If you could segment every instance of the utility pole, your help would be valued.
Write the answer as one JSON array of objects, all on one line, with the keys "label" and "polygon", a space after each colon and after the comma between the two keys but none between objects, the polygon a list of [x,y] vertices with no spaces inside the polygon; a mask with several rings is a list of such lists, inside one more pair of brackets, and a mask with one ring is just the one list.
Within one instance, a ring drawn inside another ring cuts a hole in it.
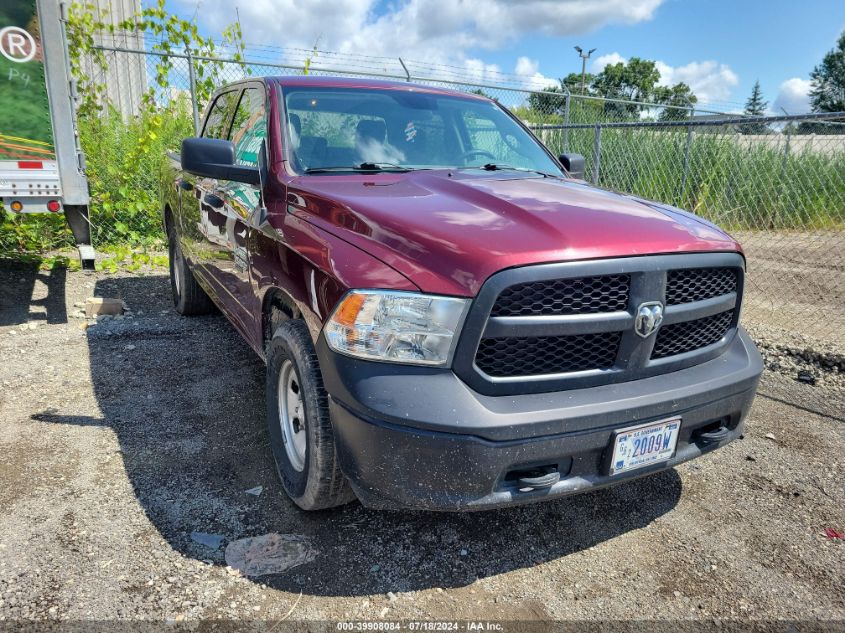
[{"label": "utility pole", "polygon": [[590,58],[593,52],[597,50],[596,48],[591,49],[585,54],[580,46],[576,46],[574,47],[582,61],[581,91],[582,96],[585,92],[586,63]]}]

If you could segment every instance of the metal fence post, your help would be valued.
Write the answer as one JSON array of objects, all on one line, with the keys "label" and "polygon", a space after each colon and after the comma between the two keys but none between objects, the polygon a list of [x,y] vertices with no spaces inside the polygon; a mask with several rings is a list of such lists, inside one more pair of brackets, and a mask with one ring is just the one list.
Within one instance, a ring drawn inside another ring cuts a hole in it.
[{"label": "metal fence post", "polygon": [[789,154],[790,153],[791,135],[791,124],[786,125],[786,138],[783,158],[782,161],[781,178],[781,182],[785,178],[787,170]]},{"label": "metal fence post", "polygon": [[[567,94],[565,98],[564,111],[564,125],[568,125],[570,122],[570,102],[571,96],[567,90]],[[563,145],[562,143],[563,152],[569,152],[569,130],[566,126],[563,131]]]},{"label": "metal fence post", "polygon": [[[689,173],[691,145],[693,140],[693,128],[688,125],[684,152],[683,169],[681,184],[677,202],[677,206],[683,206],[683,198],[685,191]],[[690,120],[694,115],[694,108],[689,111]]]},{"label": "metal fence post", "polygon": [[412,81],[412,77],[405,63],[400,56],[398,59],[405,73],[407,82],[411,82]]},{"label": "metal fence post", "polygon": [[193,57],[189,48],[186,51],[192,107],[192,111],[195,134],[199,135],[199,115],[197,97],[195,71],[193,64]]},{"label": "metal fence post", "polygon": [[601,141],[602,127],[596,124],[595,129],[593,151],[592,178],[592,182],[595,186],[599,184],[601,147]]}]

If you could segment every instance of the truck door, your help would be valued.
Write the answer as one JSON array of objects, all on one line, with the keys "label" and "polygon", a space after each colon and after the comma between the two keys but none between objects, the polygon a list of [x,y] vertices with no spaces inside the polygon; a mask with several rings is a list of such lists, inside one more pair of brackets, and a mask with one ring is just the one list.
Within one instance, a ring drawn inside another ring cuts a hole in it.
[{"label": "truck door", "polygon": [[[217,227],[210,225],[208,215],[200,213],[201,201],[205,201],[206,195],[218,189],[218,182],[213,179],[199,177],[183,171],[176,185],[180,188],[180,204],[179,221],[182,239],[182,252],[190,261],[196,272],[208,279],[203,268],[211,255],[207,246],[209,234],[214,235]],[[241,92],[240,87],[218,95],[214,100],[206,117],[201,137],[224,139],[228,138],[231,120]],[[216,202],[212,197],[211,202]]]},{"label": "truck door", "polygon": [[[256,296],[251,285],[250,268],[250,258],[247,246],[250,219],[261,203],[261,187],[234,181],[220,181],[215,190],[209,192],[200,203],[200,214],[207,226],[206,239],[210,255],[205,264],[215,281],[220,284],[224,302],[232,305],[232,309],[244,325],[249,325],[255,313]],[[261,83],[247,86],[242,93],[234,115],[228,137],[235,146],[235,159],[238,164],[258,167],[258,154],[266,137],[265,90]]]}]

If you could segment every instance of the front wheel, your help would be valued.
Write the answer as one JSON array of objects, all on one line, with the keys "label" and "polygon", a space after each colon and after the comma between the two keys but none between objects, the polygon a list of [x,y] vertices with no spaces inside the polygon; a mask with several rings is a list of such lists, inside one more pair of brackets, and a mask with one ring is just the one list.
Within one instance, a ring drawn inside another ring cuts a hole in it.
[{"label": "front wheel", "polygon": [[300,320],[288,320],[278,327],[267,347],[266,401],[268,427],[273,455],[283,487],[292,500],[303,510],[319,510],[344,504],[354,499],[354,495],[339,467],[328,406],[328,396],[324,388],[316,354],[307,327]]},{"label": "front wheel", "polygon": [[181,251],[175,231],[171,230],[168,237],[169,255],[169,264],[171,287],[173,301],[176,312],[184,316],[189,316],[207,314],[214,310],[214,304],[196,280]]}]

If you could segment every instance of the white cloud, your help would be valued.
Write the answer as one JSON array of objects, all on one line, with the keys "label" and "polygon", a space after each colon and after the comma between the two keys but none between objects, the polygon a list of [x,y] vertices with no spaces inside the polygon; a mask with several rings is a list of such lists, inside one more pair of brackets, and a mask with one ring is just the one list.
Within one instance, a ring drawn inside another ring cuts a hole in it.
[{"label": "white cloud", "polygon": [[658,60],[657,67],[661,74],[660,85],[671,85],[681,82],[687,84],[702,103],[725,101],[728,100],[734,87],[738,84],[739,80],[735,72],[728,66],[711,60],[699,62],[692,62],[680,67],[672,67]]},{"label": "white cloud", "polygon": [[592,73],[601,73],[607,65],[614,65],[618,63],[626,63],[628,60],[616,52],[613,53],[602,55],[596,58],[592,63],[590,67]]},{"label": "white cloud", "polygon": [[[651,19],[664,0],[476,0],[397,0],[387,3],[376,0],[253,0],[238,5],[245,43],[309,49],[318,41],[321,49],[350,54],[391,57],[464,67],[479,80],[495,71],[493,66],[467,56],[470,49],[498,50],[526,35],[565,36],[586,33],[612,23],[631,24]],[[197,18],[206,29],[216,34],[235,19],[234,4],[229,0],[203,0]],[[517,61],[517,75],[548,83],[531,59]],[[197,0],[172,0],[183,15],[194,13]]]},{"label": "white cloud", "polygon": [[778,95],[772,104],[771,109],[775,114],[781,114],[785,111],[790,114],[801,114],[811,111],[809,96],[809,92],[811,88],[811,81],[800,78],[789,78],[780,85]]},{"label": "white cloud", "polygon": [[519,77],[525,79],[521,82],[526,88],[541,89],[553,86],[558,86],[559,82],[555,79],[547,77],[539,71],[539,61],[522,56],[517,59],[514,72]]},{"label": "white cloud", "polygon": [[[378,0],[254,0],[238,7],[246,42],[281,45],[291,38],[311,42],[321,35],[326,46],[336,51],[344,46],[366,44],[359,52],[386,52],[397,55],[404,54],[407,47],[448,38],[456,46],[477,46],[495,49],[523,35],[534,33],[555,36],[582,34],[611,23],[635,23],[650,19],[663,0],[487,0],[402,0],[389,4],[386,12],[377,13]],[[234,7],[230,0],[203,0],[198,19],[216,31],[236,18]],[[194,13],[197,0],[174,0],[184,12]]]},{"label": "white cloud", "polygon": [[525,56],[522,56],[518,58],[515,68],[515,73],[524,76],[531,76],[538,72],[539,63],[537,60],[533,60]]}]

